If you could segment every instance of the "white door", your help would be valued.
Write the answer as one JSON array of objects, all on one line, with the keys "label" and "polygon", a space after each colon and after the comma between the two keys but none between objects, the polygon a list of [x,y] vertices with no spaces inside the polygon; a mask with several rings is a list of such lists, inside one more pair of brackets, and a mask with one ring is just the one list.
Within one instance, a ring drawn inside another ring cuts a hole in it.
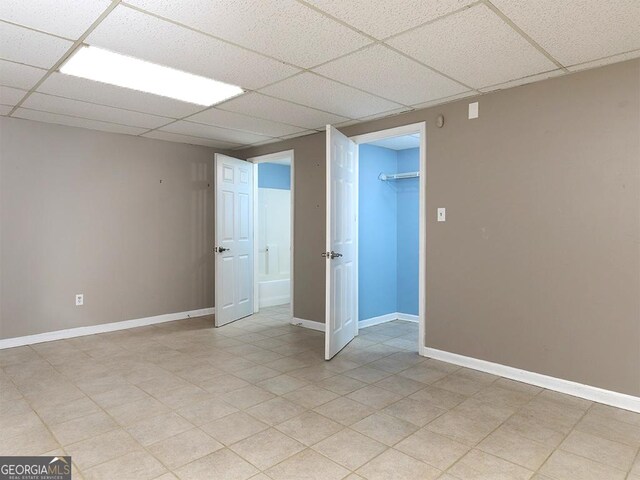
[{"label": "white door", "polygon": [[326,282],[325,357],[328,361],[355,337],[357,330],[357,297],[356,270],[357,266],[356,249],[357,222],[356,193],[357,164],[356,160],[357,152],[357,145],[332,126],[327,126],[327,143],[326,147],[327,161],[327,227],[326,250],[323,254],[326,259]]},{"label": "white door", "polygon": [[253,308],[253,165],[245,161],[215,153],[215,180],[216,194],[215,223],[215,326],[220,326],[252,314]]}]

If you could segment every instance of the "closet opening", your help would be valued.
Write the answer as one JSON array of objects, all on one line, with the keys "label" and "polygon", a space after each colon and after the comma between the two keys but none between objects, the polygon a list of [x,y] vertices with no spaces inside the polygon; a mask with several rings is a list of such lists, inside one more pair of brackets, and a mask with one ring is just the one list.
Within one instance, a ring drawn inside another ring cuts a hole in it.
[{"label": "closet opening", "polygon": [[425,126],[421,123],[351,138],[358,145],[357,164],[357,281],[358,327],[363,335],[373,334],[388,336],[386,344],[422,355],[425,343],[424,334],[425,299],[424,294],[425,262],[425,184],[426,157]]}]

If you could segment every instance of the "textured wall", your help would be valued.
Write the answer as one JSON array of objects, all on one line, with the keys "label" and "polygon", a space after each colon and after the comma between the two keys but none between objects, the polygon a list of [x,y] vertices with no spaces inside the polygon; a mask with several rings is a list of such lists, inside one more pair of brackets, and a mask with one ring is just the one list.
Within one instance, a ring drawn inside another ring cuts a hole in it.
[{"label": "textured wall", "polygon": [[[214,302],[212,149],[10,118],[0,118],[0,338],[5,338],[210,307]],[[73,300],[76,293],[84,293],[84,306],[76,307]]]},{"label": "textured wall", "polygon": [[[640,396],[640,155],[640,59],[480,96],[480,118],[467,120],[467,106],[474,98],[347,127],[343,132],[353,135],[424,121],[427,125],[427,263],[426,296],[427,308],[426,345],[432,347],[613,390]],[[295,315],[309,320],[324,321],[325,262],[320,256],[325,240],[325,134],[318,134],[241,151],[237,154],[246,157],[294,149],[296,161],[296,240]],[[447,207],[447,223],[436,223],[436,207]],[[435,119],[441,112],[447,120],[443,129],[436,128]]]}]

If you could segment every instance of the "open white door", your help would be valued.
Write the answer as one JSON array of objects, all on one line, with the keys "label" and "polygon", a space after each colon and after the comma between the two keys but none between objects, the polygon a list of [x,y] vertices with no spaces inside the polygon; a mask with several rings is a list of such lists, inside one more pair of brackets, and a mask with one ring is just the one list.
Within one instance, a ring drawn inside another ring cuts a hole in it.
[{"label": "open white door", "polygon": [[328,125],[326,130],[327,140],[326,148],[327,162],[327,225],[326,250],[323,254],[326,259],[326,307],[325,330],[325,357],[328,361],[350,342],[355,337],[357,330],[357,278],[355,270],[357,266],[356,251],[357,220],[356,197],[356,163],[357,148],[356,144],[332,126]]},{"label": "open white door", "polygon": [[247,316],[253,314],[253,165],[245,161],[215,153],[215,182],[216,194],[215,223],[215,326],[218,327]]}]

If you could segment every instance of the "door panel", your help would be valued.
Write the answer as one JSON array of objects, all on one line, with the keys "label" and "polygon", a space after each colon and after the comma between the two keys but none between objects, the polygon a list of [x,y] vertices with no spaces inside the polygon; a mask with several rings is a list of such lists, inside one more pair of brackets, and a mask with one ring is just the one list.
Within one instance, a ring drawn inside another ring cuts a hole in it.
[{"label": "door panel", "polygon": [[357,330],[357,289],[355,271],[357,267],[355,236],[357,222],[355,198],[356,180],[357,175],[356,166],[357,145],[333,127],[327,125],[327,239],[326,246],[327,262],[325,357],[329,360],[354,338]]},{"label": "door panel", "polygon": [[252,314],[253,308],[253,166],[248,162],[216,153],[215,157],[216,187],[215,234],[216,244],[216,261],[215,304],[216,308],[215,325],[220,326]]}]

